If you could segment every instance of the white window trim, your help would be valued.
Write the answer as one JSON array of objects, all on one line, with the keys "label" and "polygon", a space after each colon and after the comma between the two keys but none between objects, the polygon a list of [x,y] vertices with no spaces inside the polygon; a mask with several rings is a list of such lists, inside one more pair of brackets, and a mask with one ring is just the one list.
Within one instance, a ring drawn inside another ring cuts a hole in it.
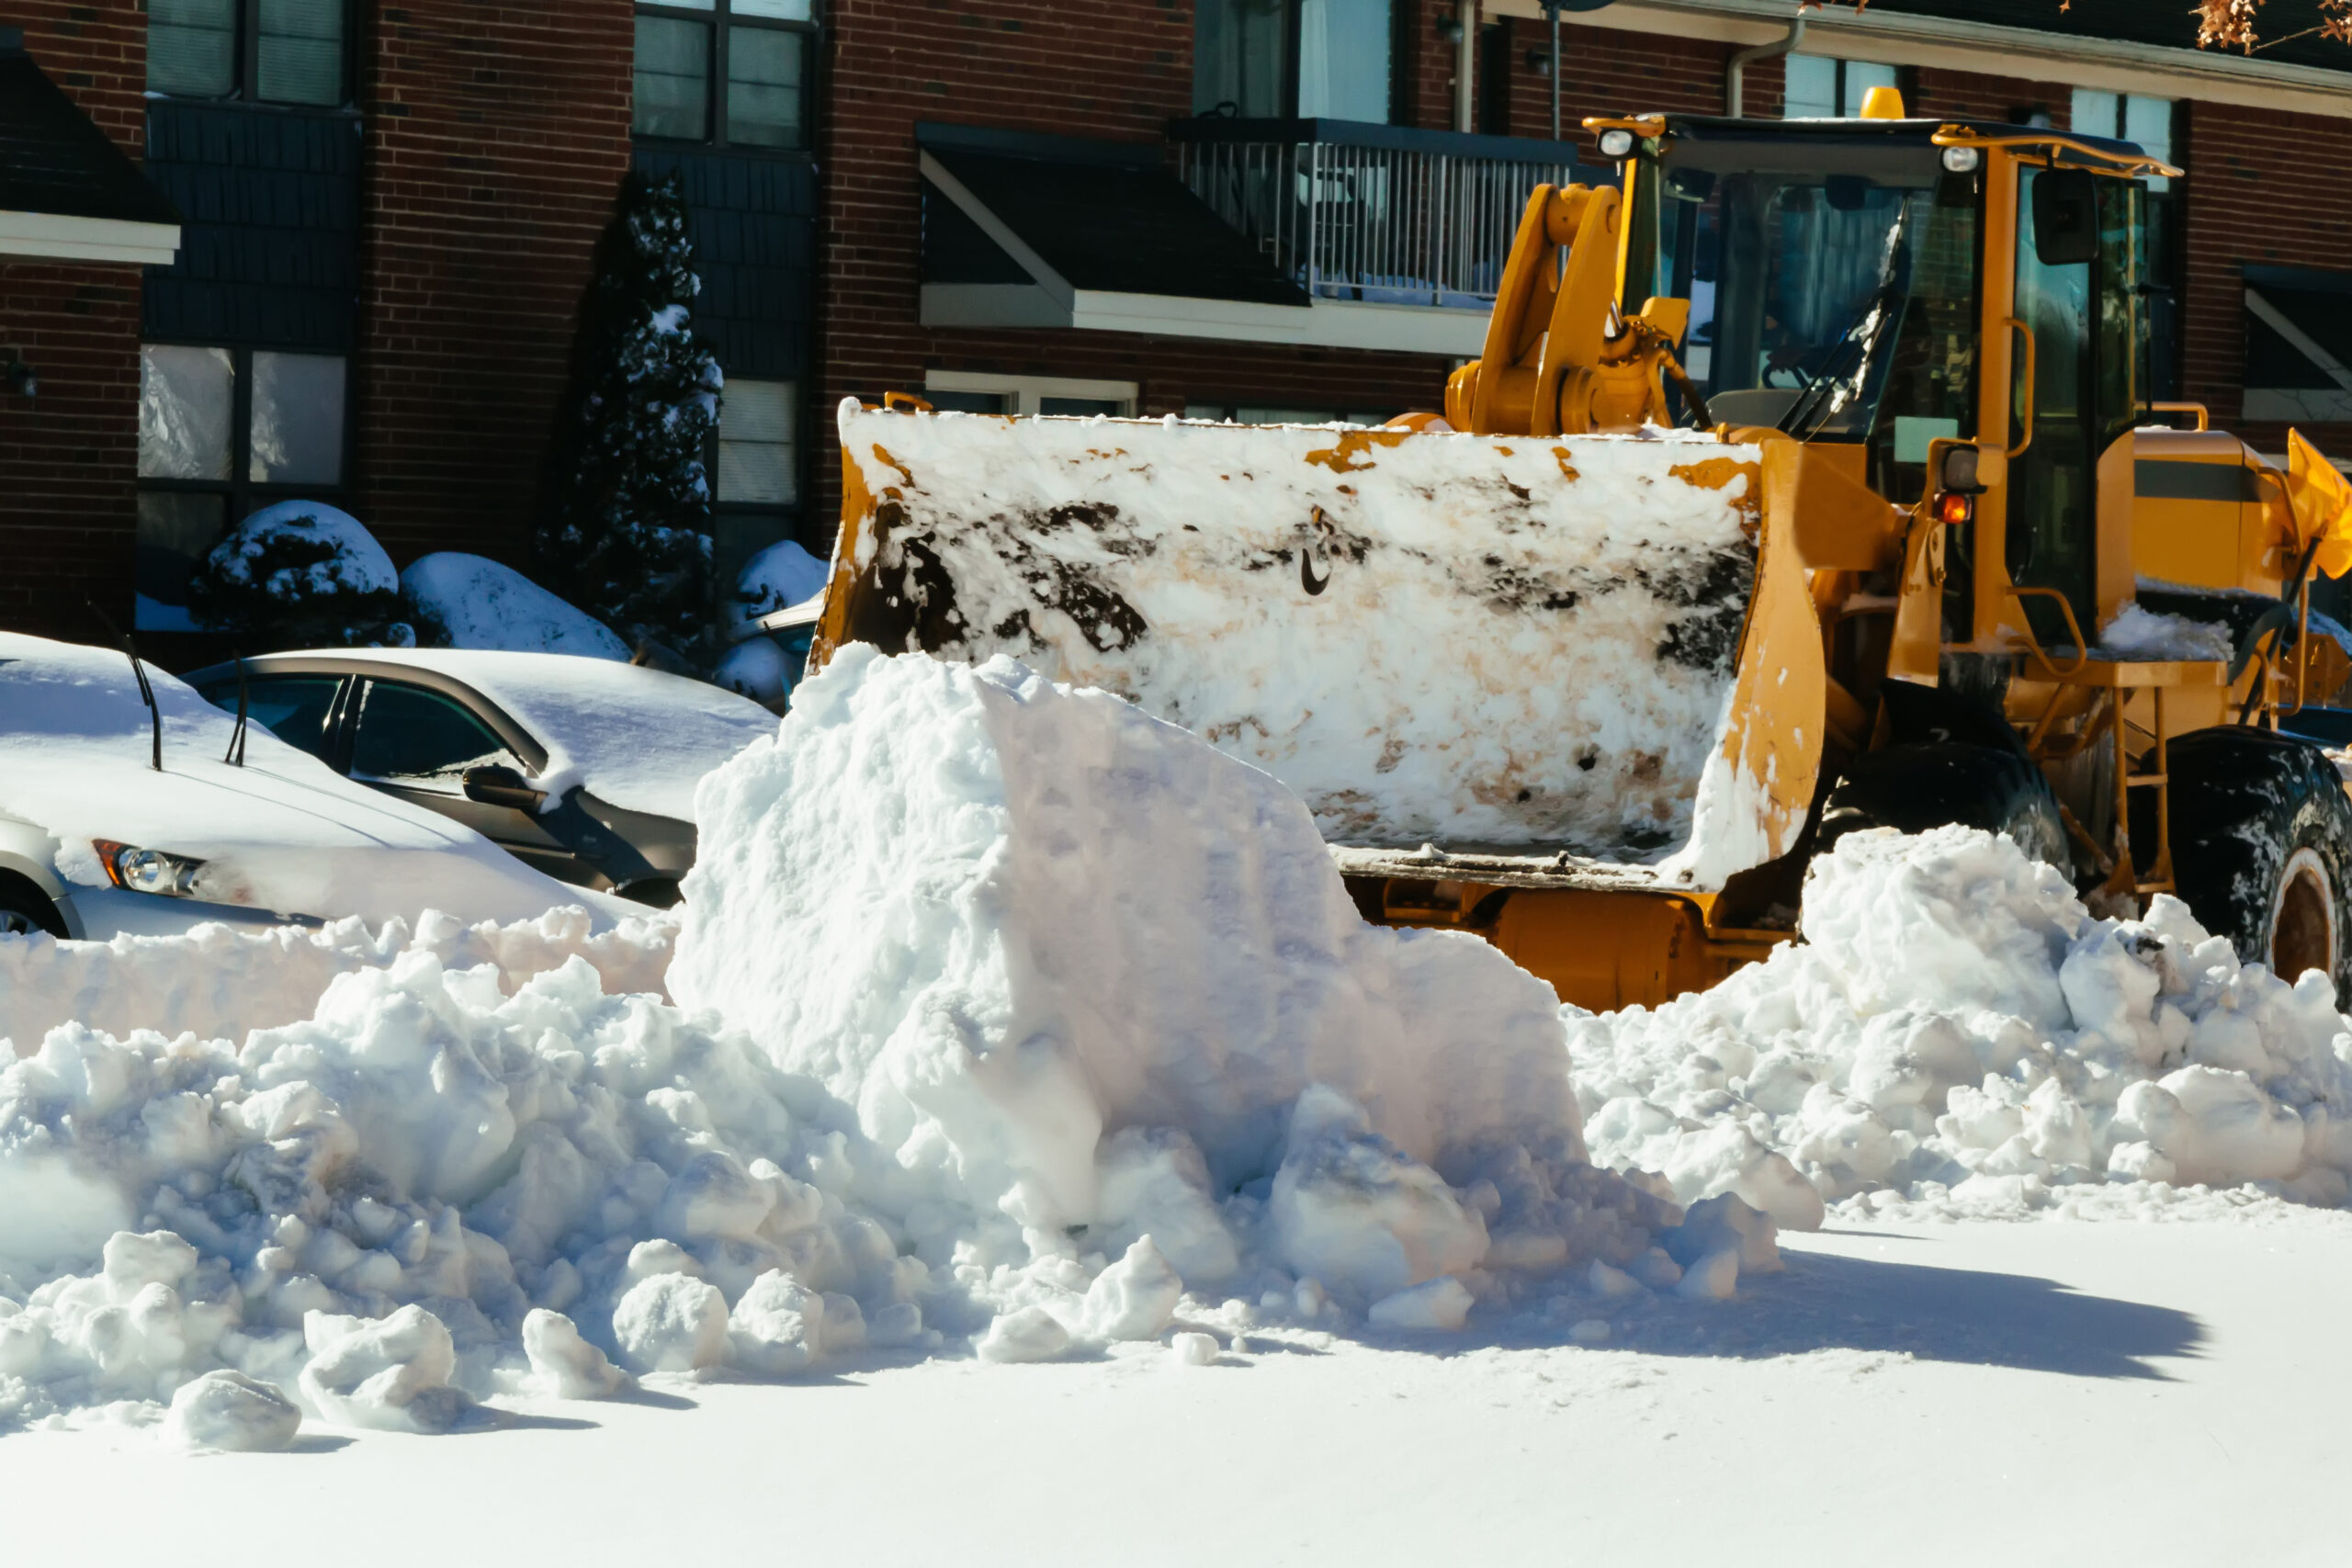
[{"label": "white window trim", "polygon": [[1124,414],[1134,415],[1139,393],[1138,384],[1132,381],[1003,375],[991,373],[930,370],[925,373],[925,389],[951,392],[1002,394],[1012,399],[1013,413],[1033,416],[1041,412],[1043,399],[1064,398],[1118,402]]}]

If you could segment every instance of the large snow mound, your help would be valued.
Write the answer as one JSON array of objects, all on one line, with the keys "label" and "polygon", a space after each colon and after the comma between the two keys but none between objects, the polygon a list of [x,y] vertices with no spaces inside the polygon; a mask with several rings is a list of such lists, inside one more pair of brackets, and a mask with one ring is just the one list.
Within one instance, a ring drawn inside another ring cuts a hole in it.
[{"label": "large snow mound", "polygon": [[601,623],[506,565],[478,556],[458,552],[435,552],[412,562],[400,575],[400,586],[426,641],[435,646],[576,655],[627,662],[631,653],[627,643]]},{"label": "large snow mound", "polygon": [[[668,931],[424,928],[226,946],[215,932],[89,953],[0,942],[55,1011],[91,1011],[0,1052],[0,1426],[125,1409],[183,1445],[275,1447],[300,1417],[435,1432],[480,1421],[476,1402],[508,1390],[595,1397],[639,1375],[788,1374],[878,1347],[1027,1360],[1196,1329],[1271,1323],[1402,1333],[1458,1331],[1473,1313],[1589,1317],[1589,1294],[1695,1278],[1712,1296],[1775,1264],[1770,1224],[1728,1199],[1696,1213],[1586,1162],[1550,992],[1473,939],[1369,929],[1357,918],[1301,804],[1270,778],[1105,694],[1055,686],[1008,662],[978,671],[854,649],[809,683],[785,726],[707,779],[696,804],[704,847],[667,979],[686,1008],[608,987],[641,984]],[[303,1017],[261,1022],[315,983]],[[275,1003],[221,994],[233,972]]]},{"label": "large snow mound", "polygon": [[779,735],[704,784],[697,819],[733,852],[703,858],[693,872],[671,983],[674,996],[733,1019],[784,1064],[857,1100],[869,1134],[914,1157],[951,1144],[960,1154],[956,1179],[969,1199],[1052,1230],[1098,1218],[1091,1155],[1098,1127],[1154,1126],[1182,1132],[1226,1185],[1272,1168],[1291,1104],[1313,1083],[1356,1100],[1380,1134],[1424,1163],[1473,1153],[1486,1141],[1550,1139],[1566,1159],[1582,1156],[1552,991],[1475,936],[1367,927],[1354,908],[1308,811],[1275,781],[1106,694],[1055,685],[1006,659],[975,668],[855,647],[800,691]]},{"label": "large snow mound", "polygon": [[1826,1202],[1881,1208],[1906,1201],[1957,1212],[2175,1207],[2188,1190],[2249,1184],[2310,1202],[2342,1204],[2352,1180],[2352,1021],[2339,1014],[2331,980],[2314,970],[2290,985],[2201,930],[2180,900],[2160,894],[2143,920],[2094,919],[2054,870],[2029,860],[2007,839],[1951,827],[1914,838],[1882,831],[1849,836],[1813,866],[1802,903],[1804,938],[1715,987],[1658,1008],[1568,1019],[1575,1080],[1595,1159],[1664,1172],[1683,1201],[1732,1191],[1788,1224],[1817,1224]]}]

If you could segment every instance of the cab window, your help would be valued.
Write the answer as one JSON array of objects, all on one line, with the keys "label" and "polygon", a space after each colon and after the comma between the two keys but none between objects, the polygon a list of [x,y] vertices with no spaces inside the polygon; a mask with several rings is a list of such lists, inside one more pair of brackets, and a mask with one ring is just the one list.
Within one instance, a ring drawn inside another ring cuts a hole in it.
[{"label": "cab window", "polygon": [[369,681],[363,698],[353,749],[353,773],[366,778],[417,783],[455,792],[461,775],[470,768],[501,765],[523,771],[521,762],[480,717],[451,698],[427,689],[380,681]]}]

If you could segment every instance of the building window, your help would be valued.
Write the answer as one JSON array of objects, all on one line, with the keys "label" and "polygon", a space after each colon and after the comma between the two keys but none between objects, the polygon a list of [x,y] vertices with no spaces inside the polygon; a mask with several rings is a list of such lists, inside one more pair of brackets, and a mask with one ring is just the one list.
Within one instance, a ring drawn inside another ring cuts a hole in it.
[{"label": "building window", "polygon": [[220,99],[236,98],[279,104],[336,107],[347,100],[348,0],[148,0],[147,85],[151,92],[172,96]]},{"label": "building window", "polygon": [[682,0],[637,8],[633,130],[643,139],[795,151],[808,146],[808,94],[815,0]]},{"label": "building window", "polygon": [[797,383],[786,381],[729,378],[725,384],[718,433],[717,498],[719,504],[788,505],[797,501]]},{"label": "building window", "polygon": [[194,630],[185,608],[187,578],[231,523],[272,502],[297,497],[333,502],[345,486],[346,366],[342,356],[205,345],[149,343],[141,347],[137,553],[138,626],[153,630]]},{"label": "building window", "polygon": [[1136,412],[1138,386],[1132,382],[931,370],[926,376],[924,398],[938,411],[1012,415],[1093,416],[1128,417]]},{"label": "building window", "polygon": [[2352,274],[2251,265],[2243,269],[2246,329],[2243,415],[2252,422],[2352,423]]},{"label": "building window", "polygon": [[1195,10],[1194,110],[1198,113],[1227,113],[1247,118],[1321,118],[1386,124],[1392,117],[1396,0],[1198,0]]},{"label": "building window", "polygon": [[[2071,129],[2085,135],[2134,142],[2152,157],[2169,164],[2177,164],[2172,155],[2174,111],[2173,100],[2077,88],[2072,94]],[[2151,192],[2169,189],[2168,177],[2151,176],[2146,183]]]},{"label": "building window", "polygon": [[1895,87],[1900,84],[1896,66],[1810,55],[1791,55],[1785,59],[1784,118],[1859,118],[1870,89],[1880,86]]}]

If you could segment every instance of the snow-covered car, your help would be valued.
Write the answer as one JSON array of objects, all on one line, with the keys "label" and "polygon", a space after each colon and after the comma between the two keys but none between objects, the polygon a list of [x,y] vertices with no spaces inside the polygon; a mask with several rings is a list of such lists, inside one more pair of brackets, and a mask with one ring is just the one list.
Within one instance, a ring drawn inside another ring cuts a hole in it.
[{"label": "snow-covered car", "polygon": [[562,884],[514,861],[478,834],[438,815],[359,786],[255,726],[246,731],[182,682],[147,666],[152,711],[130,660],[120,651],[0,632],[0,931],[101,940],[119,934],[175,934],[209,919],[248,925],[359,916],[372,922],[438,908],[469,921],[528,919],[561,904],[584,905],[605,924],[631,912],[624,902]]},{"label": "snow-covered car", "polygon": [[253,722],[358,783],[461,822],[552,877],[650,904],[669,905],[695,856],[694,788],[704,774],[776,727],[776,717],[755,702],[701,682],[600,659],[510,650],[368,649],[276,653],[200,670],[187,678],[208,700],[233,714],[243,700]]}]

